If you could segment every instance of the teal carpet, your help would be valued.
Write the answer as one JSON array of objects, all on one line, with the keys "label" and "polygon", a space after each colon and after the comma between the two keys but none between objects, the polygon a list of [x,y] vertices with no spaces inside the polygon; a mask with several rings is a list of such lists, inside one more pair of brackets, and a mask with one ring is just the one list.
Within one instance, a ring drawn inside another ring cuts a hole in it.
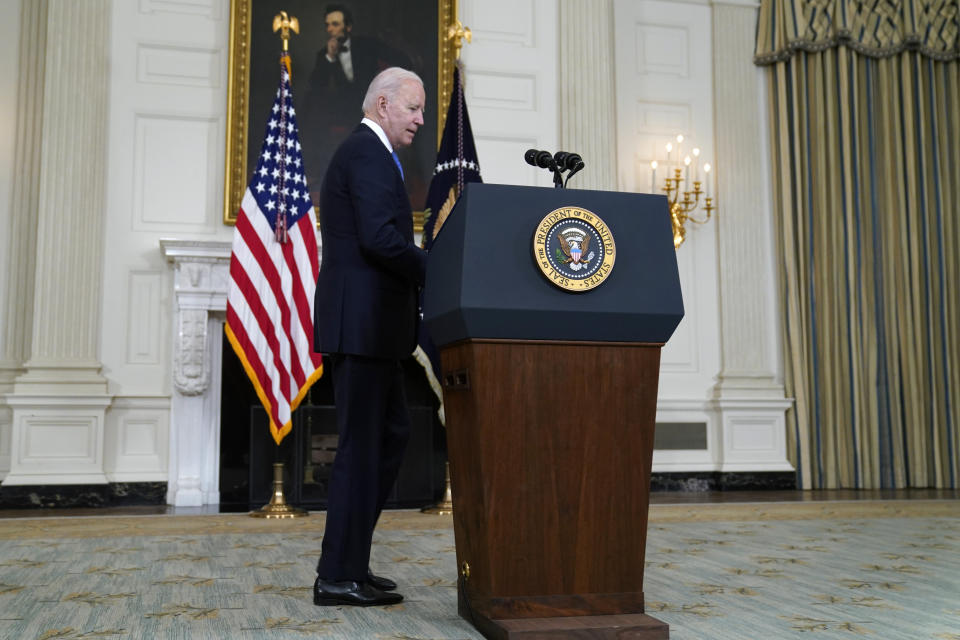
[{"label": "teal carpet", "polygon": [[[199,639],[307,638],[405,640],[473,639],[482,637],[456,614],[454,538],[450,518],[406,512],[386,513],[374,540],[373,570],[398,580],[405,602],[389,608],[314,607],[310,593],[322,530],[322,513],[295,520],[265,522],[239,515],[0,519],[0,639],[182,638]],[[953,501],[652,507],[645,584],[648,614],[668,623],[673,640],[727,640],[797,638],[851,638],[960,640],[960,503]]]}]

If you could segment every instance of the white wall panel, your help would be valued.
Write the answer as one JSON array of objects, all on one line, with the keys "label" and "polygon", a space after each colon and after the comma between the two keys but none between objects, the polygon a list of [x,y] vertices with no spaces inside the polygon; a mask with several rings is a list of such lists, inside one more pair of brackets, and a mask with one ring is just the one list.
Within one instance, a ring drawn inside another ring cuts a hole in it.
[{"label": "white wall panel", "polygon": [[192,117],[145,114],[135,114],[134,182],[132,215],[134,230],[186,231],[190,227],[209,227],[218,203],[222,197],[222,182],[216,180],[221,174],[213,163],[219,148],[221,120],[215,117]]},{"label": "white wall panel", "polygon": [[543,3],[535,0],[483,0],[481,4],[478,0],[466,0],[461,2],[461,18],[465,25],[471,28],[474,37],[479,42],[493,44],[501,44],[531,48],[542,46],[543,42],[538,43],[536,36],[541,29],[544,11]]},{"label": "white wall panel", "polygon": [[222,14],[224,2],[220,0],[140,0],[139,8],[140,12],[145,14],[166,13],[188,16],[200,16],[218,20]]},{"label": "white wall panel", "polygon": [[89,467],[98,468],[101,456],[100,428],[96,419],[81,412],[69,417],[40,410],[23,417],[24,422],[31,426],[23,431],[24,437],[19,444],[18,459],[26,465],[42,466],[62,474],[72,471],[85,470]]},{"label": "white wall panel", "polygon": [[115,482],[146,481],[162,481],[167,479],[169,426],[169,399],[164,397],[125,397],[116,399],[106,417],[106,438],[104,467],[109,480]]},{"label": "white wall panel", "polygon": [[689,29],[684,25],[662,25],[639,22],[635,24],[635,69],[637,74],[674,75],[680,77],[689,77],[690,73],[691,42]]},{"label": "white wall panel", "polygon": [[160,364],[162,355],[161,348],[164,343],[161,332],[167,330],[168,324],[165,320],[167,316],[162,312],[161,303],[165,296],[162,288],[166,283],[162,273],[158,272],[137,272],[130,272],[129,278],[127,339],[127,364],[144,365]]},{"label": "white wall panel", "polygon": [[536,74],[525,74],[493,73],[476,71],[470,75],[470,82],[465,93],[468,107],[474,109],[492,109],[530,111],[537,111],[537,91]]},{"label": "white wall panel", "polygon": [[546,171],[534,169],[525,163],[523,156],[528,147],[556,149],[558,137],[558,76],[557,47],[558,12],[556,0],[462,0],[460,8],[462,21],[473,32],[473,42],[464,46],[462,57],[465,67],[465,91],[483,179],[489,183],[551,186],[551,177]]},{"label": "white wall panel", "polygon": [[211,88],[220,88],[226,69],[220,50],[157,45],[139,44],[137,48],[137,78],[139,83],[149,83]]}]

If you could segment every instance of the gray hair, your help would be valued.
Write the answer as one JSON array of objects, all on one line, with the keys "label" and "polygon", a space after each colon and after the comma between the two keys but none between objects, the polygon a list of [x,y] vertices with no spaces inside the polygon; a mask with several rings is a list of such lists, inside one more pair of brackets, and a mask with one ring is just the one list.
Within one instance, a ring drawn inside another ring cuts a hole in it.
[{"label": "gray hair", "polygon": [[376,114],[376,102],[381,95],[390,99],[395,96],[405,82],[413,80],[423,86],[423,81],[416,73],[399,67],[390,67],[379,73],[371,82],[368,88],[362,104],[362,109],[365,115]]}]

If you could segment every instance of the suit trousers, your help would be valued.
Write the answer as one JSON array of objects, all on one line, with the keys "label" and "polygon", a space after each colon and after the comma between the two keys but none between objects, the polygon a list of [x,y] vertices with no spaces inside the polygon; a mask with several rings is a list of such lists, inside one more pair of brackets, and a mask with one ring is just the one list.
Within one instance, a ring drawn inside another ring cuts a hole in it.
[{"label": "suit trousers", "polygon": [[374,528],[387,498],[396,480],[410,434],[410,420],[403,383],[403,372],[399,361],[333,353],[324,363],[331,364],[339,439],[328,489],[327,516],[321,554],[317,569],[320,579],[332,581],[365,581],[367,573]]}]

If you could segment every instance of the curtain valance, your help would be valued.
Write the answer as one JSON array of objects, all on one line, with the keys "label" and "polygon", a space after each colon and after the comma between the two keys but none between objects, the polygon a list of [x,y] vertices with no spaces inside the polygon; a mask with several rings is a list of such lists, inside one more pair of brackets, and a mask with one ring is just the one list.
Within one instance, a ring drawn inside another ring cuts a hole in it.
[{"label": "curtain valance", "polygon": [[884,58],[907,50],[918,51],[934,60],[947,61],[960,59],[960,0],[761,0],[754,60],[756,64],[769,64],[790,58],[796,51],[816,52],[843,45],[869,57]]}]

